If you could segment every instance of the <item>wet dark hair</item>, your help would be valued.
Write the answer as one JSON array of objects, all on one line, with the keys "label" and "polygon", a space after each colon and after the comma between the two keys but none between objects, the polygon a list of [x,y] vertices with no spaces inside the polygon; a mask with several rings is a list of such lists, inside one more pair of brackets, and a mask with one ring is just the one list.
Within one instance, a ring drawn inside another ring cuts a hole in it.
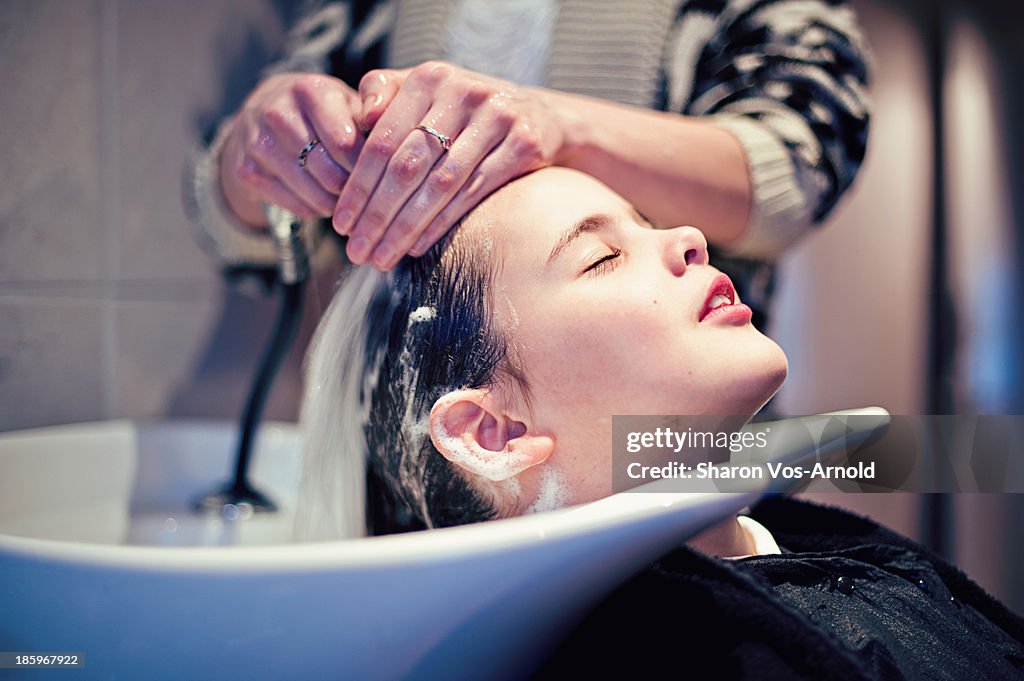
[{"label": "wet dark hair", "polygon": [[364,430],[368,449],[366,515],[369,534],[380,534],[469,523],[498,517],[499,509],[435,448],[429,436],[428,421],[432,406],[444,393],[465,388],[503,388],[511,385],[526,391],[526,381],[508,339],[494,323],[491,288],[497,257],[477,232],[457,230],[421,258],[405,258],[373,293],[367,313],[363,386],[360,396],[367,414]]}]

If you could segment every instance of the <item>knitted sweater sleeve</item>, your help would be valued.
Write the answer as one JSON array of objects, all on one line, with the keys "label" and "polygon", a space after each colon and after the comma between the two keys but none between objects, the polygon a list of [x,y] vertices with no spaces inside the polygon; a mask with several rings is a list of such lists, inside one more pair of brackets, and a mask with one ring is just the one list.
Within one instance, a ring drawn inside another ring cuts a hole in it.
[{"label": "knitted sweater sleeve", "polygon": [[[220,188],[219,177],[219,159],[230,125],[229,117],[221,122],[209,145],[196,149],[190,154],[186,168],[184,192],[188,214],[198,231],[199,242],[228,272],[255,270],[274,271],[277,259],[273,243],[269,235],[241,223],[227,205]],[[283,58],[264,69],[262,77],[285,72],[327,72],[331,56],[350,34],[348,2],[316,3],[288,33]],[[303,230],[308,252],[327,251],[318,248],[321,234],[318,220],[309,220]]]},{"label": "knitted sweater sleeve", "polygon": [[753,204],[747,232],[728,252],[732,255],[756,258],[773,258],[810,227],[823,221],[852,181],[864,157],[868,124],[868,49],[852,10],[839,0],[693,0],[684,4],[674,25],[665,59],[667,108],[686,114],[707,116],[737,137],[747,156],[753,192]]}]

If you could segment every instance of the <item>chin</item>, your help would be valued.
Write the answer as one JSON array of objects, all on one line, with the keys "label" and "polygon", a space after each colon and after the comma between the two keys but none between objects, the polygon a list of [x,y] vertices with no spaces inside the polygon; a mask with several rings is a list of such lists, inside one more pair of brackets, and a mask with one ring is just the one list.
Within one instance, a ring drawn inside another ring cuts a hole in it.
[{"label": "chin", "polygon": [[728,406],[718,413],[754,416],[776,394],[783,384],[788,374],[788,360],[781,347],[767,337],[761,336],[764,341],[757,344],[757,348],[748,355],[748,361],[742,368],[742,375],[732,385],[728,386],[727,393],[734,397]]},{"label": "chin", "polygon": [[766,353],[766,360],[763,366],[763,370],[759,373],[756,387],[754,391],[756,397],[755,401],[756,405],[750,415],[756,413],[776,394],[783,384],[788,374],[788,359],[782,349],[773,341],[767,339],[771,347]]}]

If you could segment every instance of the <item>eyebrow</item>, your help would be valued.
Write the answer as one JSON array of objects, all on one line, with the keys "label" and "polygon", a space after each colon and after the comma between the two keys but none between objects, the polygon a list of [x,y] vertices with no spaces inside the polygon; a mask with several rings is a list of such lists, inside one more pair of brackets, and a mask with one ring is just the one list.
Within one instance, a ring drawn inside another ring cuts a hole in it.
[{"label": "eyebrow", "polygon": [[596,214],[585,217],[578,221],[561,235],[551,252],[547,260],[548,265],[554,260],[576,239],[585,234],[592,233],[605,228],[613,222],[613,218],[606,214]]}]

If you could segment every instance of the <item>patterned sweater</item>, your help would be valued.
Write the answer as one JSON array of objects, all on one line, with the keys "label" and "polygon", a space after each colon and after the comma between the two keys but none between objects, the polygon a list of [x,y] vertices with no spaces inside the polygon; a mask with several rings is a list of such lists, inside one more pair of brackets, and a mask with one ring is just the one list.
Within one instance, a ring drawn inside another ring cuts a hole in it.
[{"label": "patterned sweater", "polygon": [[[769,295],[770,269],[761,264],[775,257],[805,231],[822,222],[851,183],[864,155],[868,122],[867,48],[851,9],[839,0],[561,0],[549,48],[546,87],[601,98],[621,103],[703,117],[733,133],[746,153],[753,192],[753,204],[746,236],[728,251],[732,261],[722,268],[739,277],[740,294],[759,308]],[[284,58],[266,71],[329,71],[355,87],[365,71],[383,66],[402,68],[445,56],[446,26],[459,0],[356,1],[317,3],[290,32]],[[216,163],[226,126],[222,126],[211,145],[193,156],[188,190],[192,215],[206,242],[226,266],[273,266],[275,259],[271,242],[238,224],[220,196]],[[320,234],[310,229],[311,244]]]}]

